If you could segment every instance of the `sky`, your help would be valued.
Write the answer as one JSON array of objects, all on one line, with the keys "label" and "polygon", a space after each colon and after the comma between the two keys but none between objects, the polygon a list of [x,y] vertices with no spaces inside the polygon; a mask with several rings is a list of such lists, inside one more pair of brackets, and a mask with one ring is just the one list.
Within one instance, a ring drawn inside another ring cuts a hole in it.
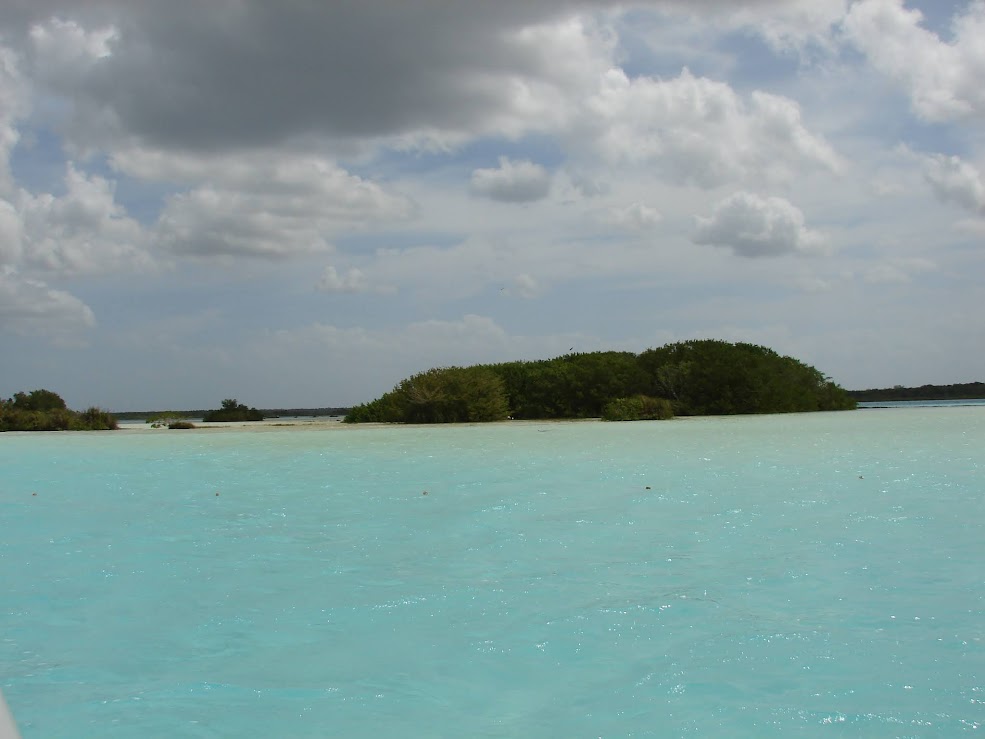
[{"label": "sky", "polygon": [[496,0],[379,0],[270,2],[266,0],[6,0],[0,6],[0,396],[43,387],[62,394],[70,407],[128,410],[213,408],[227,397],[260,408],[345,406],[374,399],[408,375],[431,367],[554,357],[572,351],[641,350],[680,340],[712,338],[761,344],[809,363],[848,389],[985,381],[985,0]]}]

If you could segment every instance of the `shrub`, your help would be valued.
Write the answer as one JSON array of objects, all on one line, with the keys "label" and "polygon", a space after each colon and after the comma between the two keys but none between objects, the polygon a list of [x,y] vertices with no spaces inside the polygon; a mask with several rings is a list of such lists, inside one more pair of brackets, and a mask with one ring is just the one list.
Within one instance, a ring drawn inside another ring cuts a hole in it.
[{"label": "shrub", "polygon": [[609,421],[667,420],[674,416],[671,402],[669,400],[642,395],[632,397],[615,399],[606,404],[603,409],[602,420]]},{"label": "shrub", "polygon": [[263,414],[258,410],[238,403],[236,399],[223,399],[221,409],[206,412],[203,416],[203,422],[217,422],[260,421],[264,420]]},{"label": "shrub", "polygon": [[114,430],[118,428],[117,420],[111,414],[96,407],[91,407],[78,415],[83,430]]},{"label": "shrub", "polygon": [[352,408],[345,418],[346,423],[382,422],[387,423],[434,423],[479,422],[505,420],[509,412],[503,380],[487,367],[477,366],[465,368],[458,367],[436,368],[417,374],[402,381],[392,391],[369,403]]},{"label": "shrub", "polygon": [[49,391],[34,391],[30,394],[18,393],[8,401],[0,400],[0,431],[108,430],[118,428],[116,420],[113,416],[97,408],[92,407],[81,413],[67,409],[60,397]]}]

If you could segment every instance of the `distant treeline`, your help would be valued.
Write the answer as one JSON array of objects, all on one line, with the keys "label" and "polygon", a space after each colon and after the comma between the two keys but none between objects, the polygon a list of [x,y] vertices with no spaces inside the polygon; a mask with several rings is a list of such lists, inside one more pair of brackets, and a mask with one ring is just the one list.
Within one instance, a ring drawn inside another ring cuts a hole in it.
[{"label": "distant treeline", "polygon": [[18,391],[8,400],[0,399],[0,432],[13,431],[99,430],[110,430],[118,428],[116,419],[110,414],[96,407],[91,407],[84,411],[79,412],[68,409],[65,402],[57,393],[44,389],[39,389],[27,393]]},{"label": "distant treeline", "polygon": [[[347,407],[332,407],[328,408],[303,408],[281,409],[259,409],[264,418],[287,417],[297,416],[304,417],[345,416],[351,409]],[[181,418],[202,418],[211,411],[205,409],[177,411],[136,411],[114,412],[114,416],[120,420],[144,420],[154,418],[164,413]]]},{"label": "distant treeline", "polygon": [[846,392],[817,370],[797,360],[757,345],[711,340],[679,342],[637,354],[616,351],[572,354],[546,360],[431,369],[408,378],[376,400],[354,407],[345,419],[348,423],[371,422],[428,423],[501,420],[510,417],[518,419],[562,419],[603,417],[619,420],[639,418],[661,418],[673,415],[718,415],[854,409],[857,403]]},{"label": "distant treeline", "polygon": [[859,402],[888,401],[922,400],[977,399],[985,399],[985,382],[974,382],[946,385],[925,385],[918,387],[911,387],[895,386],[891,388],[847,391],[850,396]]}]

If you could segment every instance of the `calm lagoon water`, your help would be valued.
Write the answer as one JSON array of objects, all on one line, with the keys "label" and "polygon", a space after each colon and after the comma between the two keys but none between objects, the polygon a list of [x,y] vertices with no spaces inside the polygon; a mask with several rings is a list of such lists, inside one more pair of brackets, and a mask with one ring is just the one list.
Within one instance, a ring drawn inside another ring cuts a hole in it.
[{"label": "calm lagoon water", "polygon": [[946,737],[977,733],[985,711],[985,406],[605,424],[599,422],[441,427],[164,431],[0,435],[0,685],[25,737],[522,737],[729,736]]}]

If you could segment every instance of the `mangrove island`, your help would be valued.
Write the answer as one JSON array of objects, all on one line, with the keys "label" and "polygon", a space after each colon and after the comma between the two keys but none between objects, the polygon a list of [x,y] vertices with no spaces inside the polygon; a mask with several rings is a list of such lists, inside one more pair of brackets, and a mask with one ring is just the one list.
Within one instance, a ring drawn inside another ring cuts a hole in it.
[{"label": "mangrove island", "polygon": [[570,354],[546,360],[429,369],[403,380],[391,391],[370,402],[353,407],[344,422],[423,423],[477,422],[513,419],[561,419],[602,418],[606,420],[662,419],[677,416],[756,414],[856,409],[856,401],[843,389],[813,367],[762,346],[716,340],[688,340],[639,353],[608,351]]}]

